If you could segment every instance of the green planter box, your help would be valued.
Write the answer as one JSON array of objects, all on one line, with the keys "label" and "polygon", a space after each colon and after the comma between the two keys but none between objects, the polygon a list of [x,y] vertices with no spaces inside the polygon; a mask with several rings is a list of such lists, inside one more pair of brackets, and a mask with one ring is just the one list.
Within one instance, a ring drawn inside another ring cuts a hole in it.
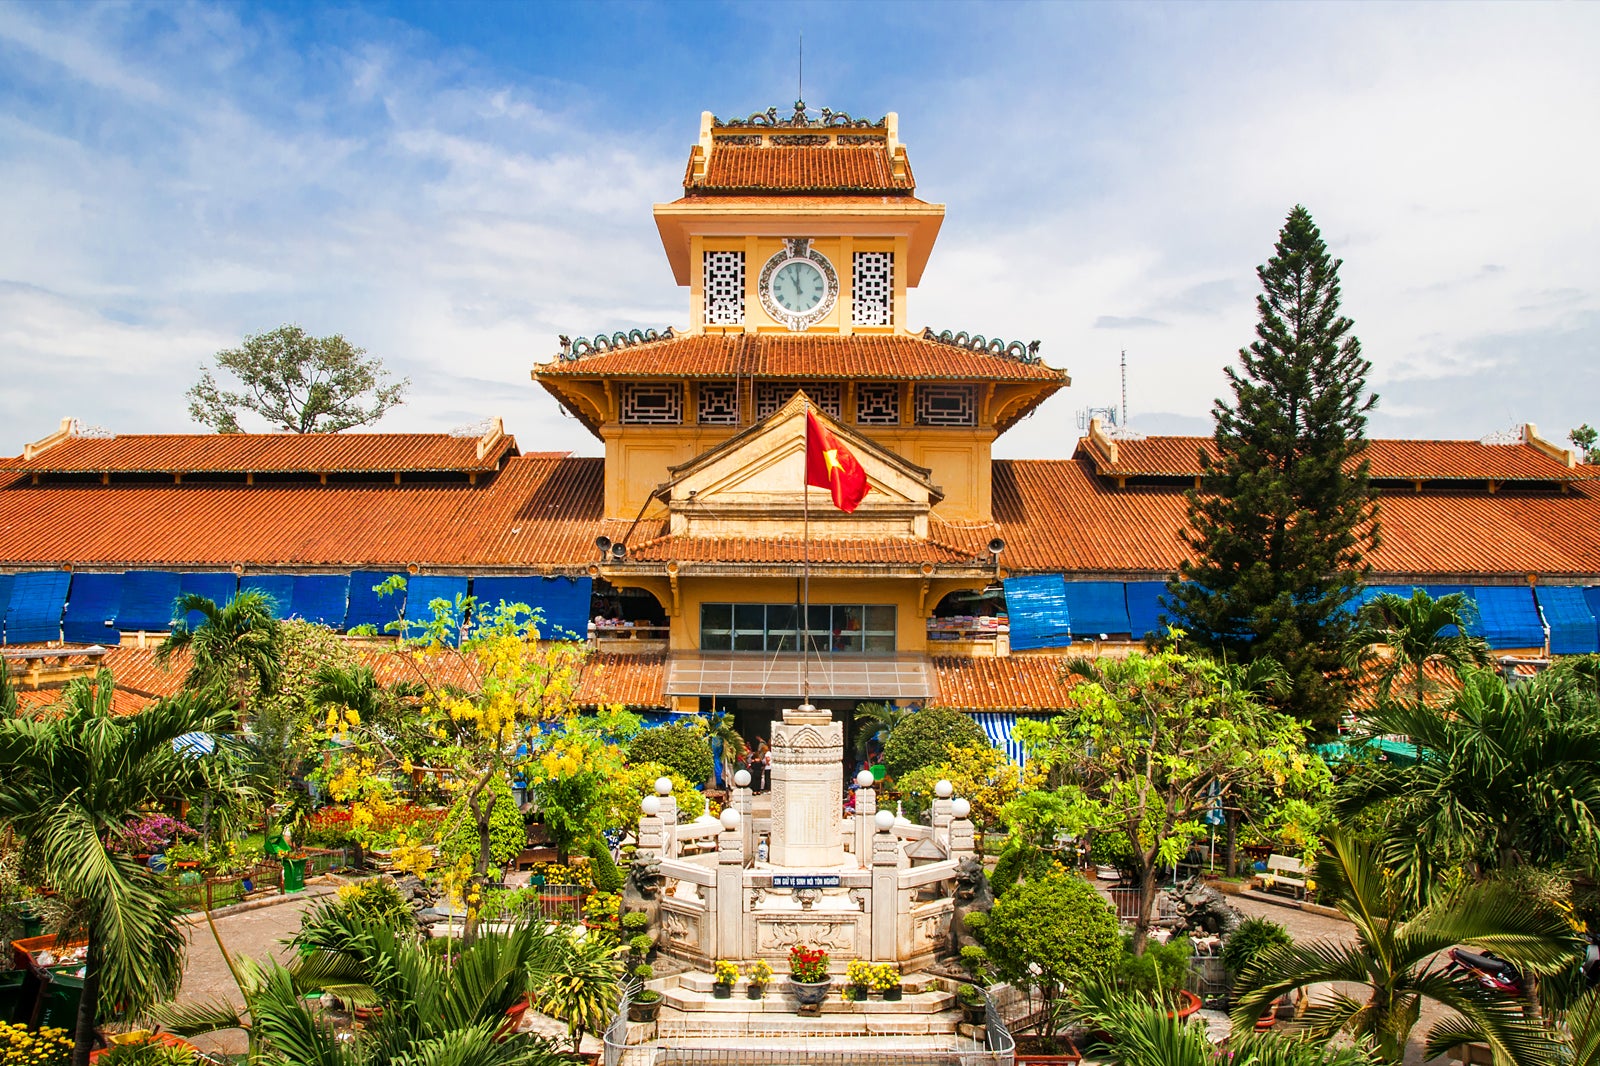
[{"label": "green planter box", "polygon": [[305,858],[295,859],[286,857],[283,861],[283,886],[285,892],[297,892],[305,889],[305,872],[306,862]]},{"label": "green planter box", "polygon": [[39,1027],[57,1027],[72,1032],[76,1028],[77,1014],[85,980],[75,975],[79,965],[51,968],[52,981],[44,989],[39,1015]]},{"label": "green planter box", "polygon": [[22,998],[22,990],[25,974],[24,970],[0,970],[0,1022],[17,1021],[17,1011]]}]

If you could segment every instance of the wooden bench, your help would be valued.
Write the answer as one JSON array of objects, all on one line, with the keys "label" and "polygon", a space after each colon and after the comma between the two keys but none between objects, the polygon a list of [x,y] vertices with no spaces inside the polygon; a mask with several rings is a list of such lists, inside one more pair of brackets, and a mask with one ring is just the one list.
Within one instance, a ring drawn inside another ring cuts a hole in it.
[{"label": "wooden bench", "polygon": [[1307,870],[1301,859],[1274,853],[1268,857],[1266,870],[1260,877],[1263,889],[1270,891],[1280,886],[1288,886],[1297,898],[1303,898],[1306,893]]}]

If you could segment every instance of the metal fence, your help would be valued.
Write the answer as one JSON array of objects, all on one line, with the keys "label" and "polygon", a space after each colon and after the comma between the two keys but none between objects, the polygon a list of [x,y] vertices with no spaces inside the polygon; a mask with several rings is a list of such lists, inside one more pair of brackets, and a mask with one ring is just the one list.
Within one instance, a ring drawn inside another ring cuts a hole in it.
[{"label": "metal fence", "polygon": [[202,877],[186,880],[182,874],[170,877],[169,888],[175,898],[191,911],[214,909],[241,901],[249,891],[269,887],[282,888],[283,871],[280,864],[262,861],[242,873],[220,877]]},{"label": "metal fence", "polygon": [[1218,1001],[1225,1003],[1231,987],[1231,977],[1219,954],[1197,954],[1190,959],[1190,969],[1186,985],[1187,989],[1200,997],[1203,1003],[1209,1007]]},{"label": "metal fence", "polygon": [[628,1012],[634,995],[643,986],[640,982],[630,979],[622,982],[618,1004],[614,1015],[603,1035],[603,1058],[604,1066],[617,1066],[627,1046],[628,1026]]},{"label": "metal fence", "polygon": [[722,1044],[703,1046],[666,1045],[656,1048],[652,1066],[880,1066],[1014,1066],[1014,1053],[997,1053],[970,1042],[967,1047],[890,1048],[852,1044],[840,1039],[816,1038],[798,1041],[786,1048],[782,1037],[757,1047]]},{"label": "metal fence", "polygon": [[985,1000],[985,1047],[995,1058],[991,1061],[1004,1066],[1011,1066],[1015,1056],[1015,1040],[1005,1019],[995,996],[988,988],[982,989]]}]

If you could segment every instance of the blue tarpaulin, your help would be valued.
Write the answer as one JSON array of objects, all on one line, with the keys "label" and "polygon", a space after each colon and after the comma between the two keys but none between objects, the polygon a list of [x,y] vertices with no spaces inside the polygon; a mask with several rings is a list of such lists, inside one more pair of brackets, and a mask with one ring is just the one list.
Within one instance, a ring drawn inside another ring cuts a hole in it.
[{"label": "blue tarpaulin", "polygon": [[1580,586],[1538,586],[1535,591],[1538,604],[1550,629],[1550,653],[1559,655],[1584,654],[1600,651],[1600,628]]},{"label": "blue tarpaulin", "polygon": [[1130,626],[1130,632],[1134,640],[1141,640],[1149,634],[1164,632],[1160,619],[1166,610],[1160,601],[1166,594],[1167,583],[1158,581],[1126,582],[1125,589],[1126,608]]},{"label": "blue tarpaulin", "polygon": [[6,640],[11,643],[61,641],[61,621],[71,576],[69,572],[59,570],[16,573],[5,615]]},{"label": "blue tarpaulin", "polygon": [[129,571],[124,576],[121,600],[117,617],[117,627],[124,632],[139,631],[162,632],[169,630],[173,620],[175,602],[180,594],[180,575],[174,572],[160,571]]},{"label": "blue tarpaulin", "polygon": [[343,628],[347,611],[347,594],[350,580],[348,575],[296,575],[293,580],[290,615],[311,622],[336,628]]},{"label": "blue tarpaulin", "polygon": [[392,632],[385,627],[400,619],[407,601],[407,590],[403,588],[380,597],[373,589],[395,576],[404,576],[378,571],[356,571],[350,575],[347,611],[344,622],[345,629],[366,625],[374,626],[380,634]]},{"label": "blue tarpaulin", "polygon": [[[200,595],[210,600],[220,609],[226,606],[238,592],[238,577],[230,571],[211,572],[188,572],[180,575],[180,589],[182,595]],[[196,611],[188,611],[183,621],[191,629],[203,623],[203,615]]]},{"label": "blue tarpaulin", "polygon": [[1064,585],[1072,634],[1080,639],[1096,638],[1099,634],[1119,634],[1132,632],[1127,609],[1123,582],[1065,581]]},{"label": "blue tarpaulin", "polygon": [[480,607],[491,611],[500,603],[523,603],[541,611],[538,628],[541,636],[547,639],[582,639],[586,636],[591,604],[592,582],[590,578],[500,577],[475,577],[472,584],[472,593]]},{"label": "blue tarpaulin", "polygon": [[1542,648],[1544,641],[1543,629],[1534,600],[1533,590],[1529,587],[1495,586],[1476,586],[1473,591],[1478,607],[1479,621],[1468,630],[1484,638],[1492,649],[1525,648]]},{"label": "blue tarpaulin", "polygon": [[[408,636],[419,636],[435,616],[431,606],[434,600],[444,600],[454,604],[458,596],[465,596],[468,591],[468,579],[463,576],[437,575],[423,575],[410,578],[408,582],[407,609],[406,615]],[[460,639],[458,632],[450,642],[454,643]]]},{"label": "blue tarpaulin", "polygon": [[983,731],[993,746],[1002,752],[1015,764],[1022,765],[1026,760],[1026,752],[1021,742],[1015,738],[1014,729],[1019,720],[1044,720],[1048,715],[1020,715],[1009,712],[978,712],[971,715]]},{"label": "blue tarpaulin", "polygon": [[123,575],[119,573],[77,573],[72,576],[63,624],[63,639],[68,642],[91,644],[117,644],[120,640],[120,633],[114,624],[117,617],[122,596]]},{"label": "blue tarpaulin", "polygon": [[283,619],[288,617],[292,608],[295,579],[294,575],[272,574],[244,576],[240,582],[240,590],[260,592],[272,600],[272,617]]},{"label": "blue tarpaulin", "polygon": [[14,574],[0,574],[0,631],[3,631],[4,620],[15,578]]},{"label": "blue tarpaulin", "polygon": [[1071,623],[1063,576],[1058,573],[1005,579],[1004,586],[1010,630],[1010,643],[1014,651],[1071,645]]}]

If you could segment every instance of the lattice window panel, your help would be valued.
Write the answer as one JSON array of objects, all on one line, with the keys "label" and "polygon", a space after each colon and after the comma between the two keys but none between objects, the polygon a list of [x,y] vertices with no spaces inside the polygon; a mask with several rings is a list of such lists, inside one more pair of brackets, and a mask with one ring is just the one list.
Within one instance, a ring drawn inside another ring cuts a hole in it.
[{"label": "lattice window panel", "polygon": [[966,385],[919,384],[916,388],[916,420],[918,425],[939,426],[976,426],[976,387]]},{"label": "lattice window panel", "polygon": [[704,255],[704,284],[705,322],[709,325],[734,325],[744,323],[745,270],[744,253],[740,251],[706,251]]},{"label": "lattice window panel", "polygon": [[898,425],[900,421],[900,384],[892,382],[861,382],[856,385],[856,399],[857,405],[856,420],[859,425]]},{"label": "lattice window panel", "polygon": [[683,389],[680,383],[636,383],[623,385],[621,422],[629,424],[677,425],[683,422]]},{"label": "lattice window panel", "polygon": [[733,382],[703,382],[698,385],[697,408],[697,421],[703,425],[736,425],[739,421],[738,386]]},{"label": "lattice window panel", "polygon": [[842,418],[842,385],[838,382],[786,382],[758,381],[756,385],[756,418],[761,419],[774,413],[794,396],[796,391],[803,389],[819,410],[836,419]]},{"label": "lattice window panel", "polygon": [[892,326],[893,302],[893,254],[889,252],[855,252],[853,259],[852,311],[854,324],[872,326]]}]

